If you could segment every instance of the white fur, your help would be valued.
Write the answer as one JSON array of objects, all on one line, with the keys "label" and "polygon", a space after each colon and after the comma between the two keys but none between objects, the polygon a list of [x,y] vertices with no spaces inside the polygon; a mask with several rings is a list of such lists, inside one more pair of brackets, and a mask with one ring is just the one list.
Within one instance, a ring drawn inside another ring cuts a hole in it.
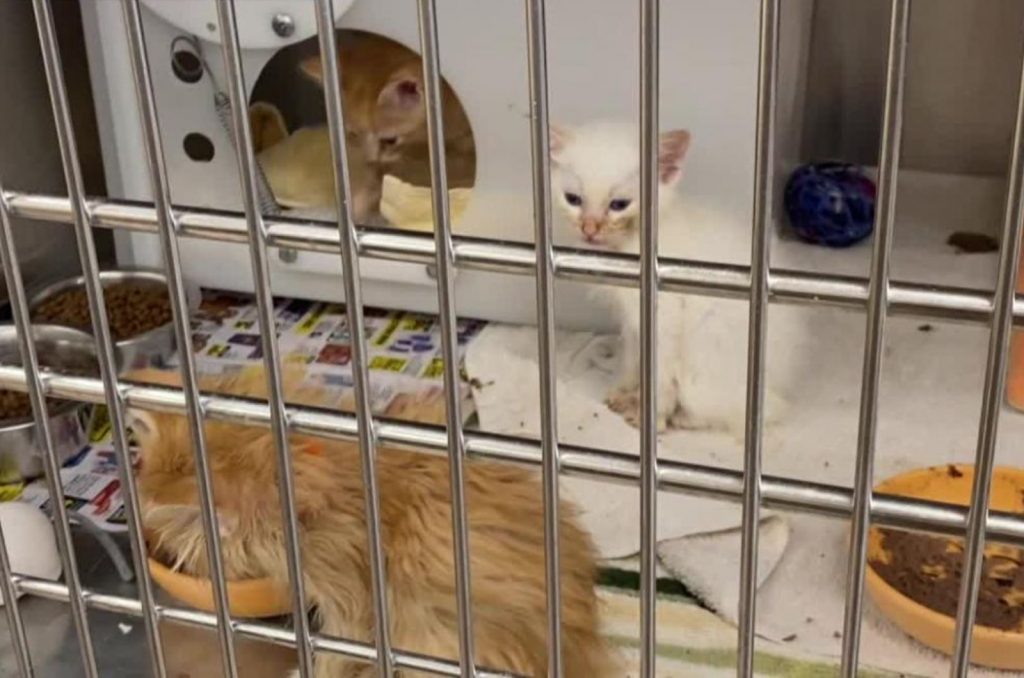
[{"label": "white fur", "polygon": [[[748,302],[703,296],[660,293],[658,300],[658,363],[657,394],[659,426],[725,429],[739,436],[744,431]],[[596,123],[569,130],[555,130],[552,144],[554,201],[561,206],[577,243],[625,253],[639,254],[638,206],[639,182],[638,132],[635,127],[611,123]],[[679,171],[663,174],[659,187],[659,253],[674,256],[710,255],[750,251],[750,225],[730,224],[716,214],[679,200],[674,190]],[[638,290],[609,286],[595,286],[595,292],[615,311],[622,336],[622,372],[619,386],[608,398],[609,405],[629,418],[635,418],[638,403],[639,375],[640,298]],[[777,390],[793,371],[788,358],[794,354],[789,346],[768,347],[772,370],[766,395],[766,418],[771,421],[779,417],[783,402]],[[589,213],[592,219],[601,206],[615,198],[630,198],[633,204],[621,214],[606,213],[606,236],[588,241],[582,235],[582,219]],[[581,195],[583,204],[577,207],[568,203],[565,192]]]}]

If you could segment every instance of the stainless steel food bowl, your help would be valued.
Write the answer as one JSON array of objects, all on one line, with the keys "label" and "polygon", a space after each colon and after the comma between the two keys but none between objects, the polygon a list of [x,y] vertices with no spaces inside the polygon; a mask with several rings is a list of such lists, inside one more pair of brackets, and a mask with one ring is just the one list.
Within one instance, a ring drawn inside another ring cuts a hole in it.
[{"label": "stainless steel food bowl", "polygon": [[[148,367],[165,368],[176,350],[176,344],[173,323],[169,322],[141,334],[116,342],[117,357],[122,373],[137,369]],[[161,272],[145,269],[134,270],[109,270],[100,273],[100,280],[103,287],[123,282],[134,282],[161,287],[167,290],[167,279]],[[44,302],[69,289],[84,288],[84,276],[79,276],[48,285],[34,293],[30,299],[30,310],[32,314]],[[190,290],[188,297],[190,309],[195,308],[199,300],[198,290]]]},{"label": "stainless steel food bowl", "polygon": [[[86,376],[98,376],[95,342],[91,336],[74,329],[51,325],[33,325],[33,332],[39,363],[44,368]],[[30,479],[42,473],[42,446],[37,441],[36,430],[32,416],[0,420],[0,473],[5,480],[16,474],[23,479]],[[87,428],[88,406],[71,401],[56,401],[49,405],[49,424],[55,451],[62,464],[82,449],[88,443]],[[11,325],[0,325],[0,364],[22,366],[15,327]]]}]

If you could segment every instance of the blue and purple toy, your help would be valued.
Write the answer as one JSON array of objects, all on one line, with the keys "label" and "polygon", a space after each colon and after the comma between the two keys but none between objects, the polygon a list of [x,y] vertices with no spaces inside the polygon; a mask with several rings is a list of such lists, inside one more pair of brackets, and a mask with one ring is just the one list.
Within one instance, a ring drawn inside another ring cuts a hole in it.
[{"label": "blue and purple toy", "polygon": [[799,237],[806,242],[837,248],[849,247],[867,237],[873,230],[876,191],[874,184],[859,167],[848,163],[824,162],[802,166],[791,175],[785,190],[784,203],[791,225]]}]

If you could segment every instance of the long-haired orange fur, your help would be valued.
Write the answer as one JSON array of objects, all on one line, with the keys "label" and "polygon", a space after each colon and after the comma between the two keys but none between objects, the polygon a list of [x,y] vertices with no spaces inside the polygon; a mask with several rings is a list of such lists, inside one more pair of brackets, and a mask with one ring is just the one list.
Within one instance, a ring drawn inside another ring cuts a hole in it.
[{"label": "long-haired orange fur", "polygon": [[[546,674],[545,593],[541,490],[535,472],[490,462],[472,461],[466,467],[476,664],[531,677]],[[377,465],[393,644],[400,649],[455,658],[458,649],[448,470],[444,457],[384,447],[378,450]],[[323,633],[372,642],[373,619],[360,458],[354,443],[292,435],[291,446],[307,595]],[[268,577],[287,583],[274,445],[268,429],[209,421],[204,425],[227,578]],[[150,548],[162,559],[189,573],[204,575],[209,570],[198,505],[196,478],[187,420],[177,415],[132,411],[132,423],[141,446],[140,491]],[[578,525],[574,508],[563,501],[560,510],[560,534],[563,660],[567,677],[620,676],[614,656],[599,633],[598,603],[594,588],[595,552],[589,536]],[[265,398],[263,371],[250,370],[235,376],[203,380],[204,391]],[[318,678],[373,675],[373,669],[336,656],[320,655],[315,668]],[[290,372],[285,383],[289,403],[324,405],[323,393],[298,387],[296,375]],[[132,374],[131,381],[173,385],[181,383],[176,372],[146,371]]]}]

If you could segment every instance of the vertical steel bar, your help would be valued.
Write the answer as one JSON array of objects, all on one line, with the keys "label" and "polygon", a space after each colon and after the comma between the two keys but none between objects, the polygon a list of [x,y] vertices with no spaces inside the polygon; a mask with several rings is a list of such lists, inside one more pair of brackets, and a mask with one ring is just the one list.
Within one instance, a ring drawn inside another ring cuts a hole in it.
[{"label": "vertical steel bar", "polygon": [[4,272],[10,299],[32,408],[37,441],[41,448],[46,482],[52,510],[58,548],[66,581],[71,595],[69,600],[86,676],[97,676],[96,662],[70,529],[60,475],[60,464],[55,452],[47,414],[47,410],[24,286],[14,242],[13,234],[6,206],[0,212],[0,250],[5,266]]},{"label": "vertical steel bar", "polygon": [[[12,580],[13,574],[2,527],[0,527],[0,585],[12,643],[15,649],[20,673],[23,678],[28,678],[34,675],[25,628],[17,596],[17,592]],[[6,201],[0,189],[0,238],[11,232],[8,210]],[[6,256],[7,246],[0,246],[0,263],[6,271],[14,272],[14,264]],[[3,241],[13,250],[13,237],[9,243],[4,236]],[[8,282],[8,289],[12,288]]]},{"label": "vertical steel bar", "polygon": [[418,13],[427,117],[439,306],[442,333],[443,371],[446,400],[446,418],[448,443],[459,632],[460,661],[464,677],[475,675],[472,624],[471,585],[468,522],[464,476],[465,444],[462,426],[458,356],[456,305],[454,283],[454,251],[451,229],[442,109],[442,96],[435,0],[419,0]]},{"label": "vertical steel bar", "polygon": [[124,404],[118,391],[116,354],[110,329],[99,274],[99,268],[85,196],[72,119],[62,72],[52,16],[46,3],[36,2],[36,15],[41,41],[69,197],[75,214],[74,225],[94,335],[97,340],[97,356],[105,393],[105,402],[109,416],[120,481],[124,490],[127,525],[132,549],[133,563],[137,578],[144,623],[153,671],[158,676],[167,675],[159,627],[159,621],[148,566],[139,500],[127,436]]},{"label": "vertical steel bar", "polygon": [[324,79],[326,109],[334,166],[335,192],[338,208],[338,223],[346,307],[352,346],[352,368],[359,447],[361,458],[371,571],[371,584],[374,602],[379,676],[391,676],[394,671],[387,598],[385,559],[382,544],[379,492],[376,471],[376,443],[372,417],[360,274],[355,225],[351,210],[349,174],[346,148],[343,103],[334,24],[333,0],[317,0],[317,24]]},{"label": "vertical steel bar", "polygon": [[[98,271],[98,265],[85,196],[73,125],[50,4],[44,0],[34,0],[34,11],[65,178],[74,216],[74,224],[81,267],[83,272],[94,334],[97,340],[97,356],[104,387],[121,481],[126,493],[127,519],[136,573],[148,574],[138,499],[125,430],[123,404],[117,391],[117,367]],[[27,372],[37,431],[42,436],[51,502],[58,527],[58,542],[65,560],[65,574],[73,595],[70,602],[87,675],[94,676],[97,672],[95,653],[89,632],[84,601],[65,508],[59,470],[46,417],[46,406],[38,371],[38,363],[31,335],[29,310],[14,248],[13,237],[8,228],[3,238],[11,268],[8,272],[13,314],[19,329],[19,338]],[[165,675],[164,664],[151,587],[140,581],[140,597],[146,607],[145,622],[153,667],[158,676]]]},{"label": "vertical steel bar", "polygon": [[763,416],[771,229],[774,180],[774,148],[779,10],[778,0],[762,0],[761,6],[756,127],[756,144],[751,259],[751,291],[750,295],[747,366],[744,486],[743,490],[738,652],[737,675],[748,677],[753,676],[756,620],[757,562],[761,493]]},{"label": "vertical steel bar", "polygon": [[657,289],[659,105],[659,0],[640,0],[640,218],[641,236],[640,269],[640,369],[641,406],[640,411],[640,517],[641,545],[640,586],[641,676],[649,678],[656,674],[656,610],[657,458]]},{"label": "vertical steel bar", "polygon": [[1012,327],[1014,294],[1022,236],[1022,222],[1024,218],[1024,65],[1022,63],[1007,192],[1001,250],[998,269],[979,429],[971,503],[968,515],[967,541],[965,549],[955,635],[955,651],[950,675],[958,677],[967,676],[983,557],[999,419],[1006,378],[1008,346]]},{"label": "vertical steel bar", "polygon": [[307,678],[313,674],[313,654],[308,616],[306,612],[304,584],[298,519],[295,504],[294,476],[290,451],[281,369],[282,364],[277,338],[265,227],[259,208],[258,186],[250,125],[246,106],[247,98],[237,24],[233,0],[218,0],[217,6],[232,116],[234,139],[247,224],[262,347],[267,382],[272,431],[278,459],[277,470],[285,541],[286,557],[291,588],[300,676]]},{"label": "vertical steel bar", "polygon": [[536,255],[536,283],[540,385],[542,477],[545,539],[545,562],[548,639],[548,678],[559,678],[562,674],[559,529],[559,455],[557,413],[557,366],[555,346],[554,279],[555,274],[551,208],[551,191],[545,7],[544,0],[526,0],[530,96],[532,160]]},{"label": "vertical steel bar", "polygon": [[[171,198],[152,81],[146,52],[144,31],[138,0],[123,0],[123,8],[135,79],[135,88],[141,114],[154,206],[159,224],[159,234],[170,296],[191,440],[197,472],[198,494],[214,594],[223,671],[225,676],[237,676],[237,666],[225,577],[210,469],[205,440],[202,408],[198,384],[195,357],[191,342],[189,310],[182,274],[181,259],[176,232],[176,220],[172,210]],[[150,585],[148,576],[139,584]]]},{"label": "vertical steel bar", "polygon": [[846,678],[857,676],[866,561],[872,499],[875,450],[886,316],[889,302],[889,272],[894,226],[901,141],[907,41],[909,26],[909,0],[893,0],[891,7],[885,97],[879,157],[877,206],[869,286],[868,313],[866,323],[854,488],[854,503],[848,566],[841,673]]}]

